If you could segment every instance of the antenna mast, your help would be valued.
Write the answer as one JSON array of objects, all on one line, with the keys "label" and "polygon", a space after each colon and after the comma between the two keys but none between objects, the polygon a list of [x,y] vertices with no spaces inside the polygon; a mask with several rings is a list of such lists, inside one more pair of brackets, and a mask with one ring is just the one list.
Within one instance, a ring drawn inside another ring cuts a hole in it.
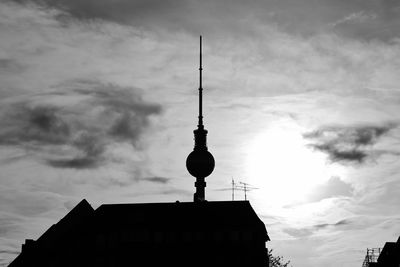
[{"label": "antenna mast", "polygon": [[202,107],[202,90],[203,92],[202,83],[202,69],[203,71],[202,64],[202,36],[200,36],[200,45],[199,64],[199,103],[199,113],[198,120],[199,118],[198,126],[199,128],[203,128],[203,124]]},{"label": "antenna mast", "polygon": [[234,197],[235,185],[236,187],[234,180],[232,176],[232,201],[234,201]]}]

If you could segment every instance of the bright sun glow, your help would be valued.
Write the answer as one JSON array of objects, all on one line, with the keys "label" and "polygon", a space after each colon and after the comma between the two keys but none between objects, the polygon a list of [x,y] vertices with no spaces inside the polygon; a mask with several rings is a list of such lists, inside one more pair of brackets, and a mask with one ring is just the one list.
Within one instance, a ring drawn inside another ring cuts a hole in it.
[{"label": "bright sun glow", "polygon": [[260,188],[251,193],[256,197],[275,205],[285,205],[304,201],[316,186],[325,182],[331,177],[337,175],[341,175],[341,169],[328,164],[325,155],[314,151],[308,147],[306,142],[303,138],[299,129],[269,129],[255,138],[248,148],[246,164],[247,181],[251,184]]}]

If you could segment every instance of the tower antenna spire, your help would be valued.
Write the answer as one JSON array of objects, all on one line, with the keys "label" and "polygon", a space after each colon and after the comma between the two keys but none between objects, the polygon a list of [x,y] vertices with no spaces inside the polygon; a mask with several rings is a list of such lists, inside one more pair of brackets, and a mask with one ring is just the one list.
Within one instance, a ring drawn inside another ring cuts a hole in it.
[{"label": "tower antenna spire", "polygon": [[215,166],[215,161],[213,155],[208,151],[207,144],[207,135],[208,131],[204,127],[203,122],[202,105],[203,100],[202,75],[202,35],[200,38],[199,69],[199,109],[198,122],[197,129],[193,131],[194,135],[194,140],[195,142],[193,151],[189,154],[186,160],[186,167],[190,174],[196,178],[195,186],[196,190],[194,197],[194,202],[200,202],[205,201],[205,188],[206,186],[205,177],[209,176],[213,171]]},{"label": "tower antenna spire", "polygon": [[202,37],[200,34],[200,41],[199,46],[200,44],[199,62],[199,101],[199,114],[198,118],[199,120],[198,125],[199,129],[201,126],[201,128],[205,127],[203,125],[202,106],[202,90],[203,92],[202,83],[202,69],[203,71],[202,64]]}]

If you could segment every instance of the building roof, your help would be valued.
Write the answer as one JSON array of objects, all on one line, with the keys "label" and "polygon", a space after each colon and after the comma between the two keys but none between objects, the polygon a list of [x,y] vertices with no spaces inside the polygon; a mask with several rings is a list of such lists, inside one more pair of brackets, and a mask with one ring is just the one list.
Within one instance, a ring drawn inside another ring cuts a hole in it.
[{"label": "building roof", "polygon": [[64,236],[69,235],[79,229],[81,225],[87,222],[93,216],[95,211],[87,201],[84,199],[79,203],[64,217],[56,224],[54,224],[41,236],[36,240],[37,244],[48,244],[50,245],[53,241],[58,240]]},{"label": "building roof", "polygon": [[179,232],[188,231],[201,231],[206,232],[210,231],[248,230],[256,232],[261,240],[268,241],[270,240],[264,224],[259,218],[248,201],[230,201],[155,203],[125,204],[104,204],[95,210],[91,207],[89,203],[84,199],[57,223],[53,225],[41,236],[35,241],[31,240],[27,240],[21,253],[9,266],[18,266],[25,254],[40,250],[50,251],[56,248],[58,244],[65,243],[66,240],[77,240],[90,237],[91,233],[99,233],[129,228],[138,230]]},{"label": "building roof", "polygon": [[116,224],[141,225],[162,227],[182,229],[195,227],[199,229],[203,228],[210,229],[208,228],[230,227],[251,228],[266,231],[264,224],[258,217],[248,201],[219,201],[217,202],[187,202],[165,203],[126,204],[106,204],[99,207],[95,212],[95,220],[109,225],[116,223]]}]

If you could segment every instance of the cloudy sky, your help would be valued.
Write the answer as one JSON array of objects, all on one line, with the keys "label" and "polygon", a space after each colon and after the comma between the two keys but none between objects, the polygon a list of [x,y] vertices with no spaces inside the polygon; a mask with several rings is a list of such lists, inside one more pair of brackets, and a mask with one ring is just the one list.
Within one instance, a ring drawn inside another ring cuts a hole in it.
[{"label": "cloudy sky", "polygon": [[[272,240],[266,245],[296,266],[360,266],[367,247],[380,247],[387,241],[395,241],[400,233],[400,3],[395,0],[252,0],[247,1],[179,0],[156,1],[134,0],[2,0],[0,4],[0,266],[6,266],[19,252],[24,239],[38,237],[85,197],[95,209],[103,203],[193,201],[194,179],[186,172],[185,161],[193,146],[193,131],[196,126],[198,75],[198,37],[203,34],[204,64],[204,123],[209,132],[208,145],[216,160],[216,170],[207,180],[206,196],[208,200],[231,200],[229,188],[232,178],[260,188],[247,193],[252,205],[264,222]],[[236,199],[244,199],[243,192],[236,192]]]}]

